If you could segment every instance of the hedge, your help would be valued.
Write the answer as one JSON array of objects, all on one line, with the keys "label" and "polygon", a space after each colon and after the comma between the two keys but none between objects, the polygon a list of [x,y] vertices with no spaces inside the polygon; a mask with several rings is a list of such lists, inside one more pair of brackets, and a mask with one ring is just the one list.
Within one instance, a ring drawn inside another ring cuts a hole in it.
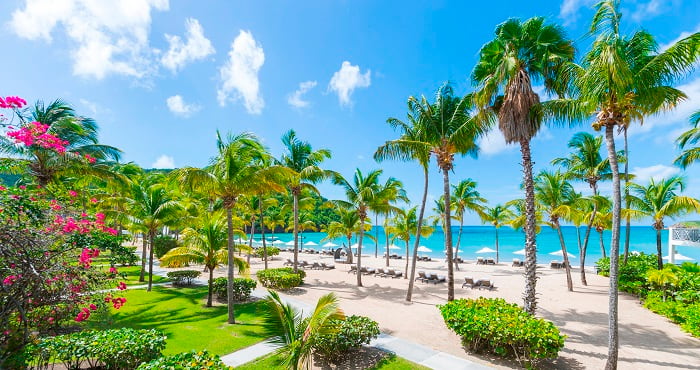
[{"label": "hedge", "polygon": [[274,289],[287,290],[299,286],[303,284],[303,278],[305,278],[306,274],[303,270],[299,270],[296,274],[291,267],[284,267],[282,268],[278,268],[263,270],[257,272],[257,278],[264,287]]},{"label": "hedge", "polygon": [[139,366],[136,370],[160,370],[164,369],[175,370],[199,370],[203,369],[214,370],[228,370],[232,368],[224,364],[218,355],[214,355],[207,352],[206,350],[198,351],[193,351],[162,357]]},{"label": "hedge", "polygon": [[30,365],[39,368],[46,368],[53,362],[59,362],[69,369],[83,368],[86,364],[89,369],[101,366],[107,369],[134,369],[142,363],[158,358],[165,347],[166,336],[154,329],[150,330],[139,330],[127,328],[99,331],[91,330],[41,339],[36,343],[27,346],[25,350],[30,360]]},{"label": "hedge", "polygon": [[460,299],[438,306],[448,327],[462,337],[463,344],[470,350],[476,352],[488,352],[501,356],[514,358],[520,362],[528,364],[533,360],[545,358],[557,358],[559,350],[563,349],[565,336],[561,335],[558,328],[552,323],[543,319],[539,319],[528,313],[516,304],[511,304],[502,299],[492,299],[481,297],[477,299]]},{"label": "hedge", "polygon": [[[234,300],[241,302],[249,300],[253,289],[255,289],[257,285],[256,281],[249,278],[234,278],[233,282]],[[228,281],[226,277],[220,277],[213,280],[213,291],[219,299],[227,299],[227,283]]]},{"label": "hedge", "polygon": [[[268,246],[267,248],[266,246],[267,251],[267,255],[268,257],[272,257],[280,254],[280,249],[276,247],[272,247]],[[259,258],[263,258],[264,256],[264,250],[262,247],[255,249],[252,254],[255,257]]]},{"label": "hedge", "polygon": [[166,254],[170,250],[177,247],[177,241],[173,238],[169,236],[159,235],[154,238],[154,254],[159,258]]},{"label": "hedge", "polygon": [[191,270],[179,270],[175,271],[171,271],[167,273],[167,277],[173,280],[173,284],[178,285],[191,285],[193,280],[201,275],[201,271]]},{"label": "hedge", "polygon": [[358,348],[364,344],[369,344],[371,340],[377,338],[380,333],[378,323],[367,317],[352,315],[343,320],[337,320],[331,321],[331,325],[337,326],[337,331],[331,333],[319,335],[314,340],[313,348],[315,352],[329,362],[336,363],[344,359],[347,354],[351,351]]}]

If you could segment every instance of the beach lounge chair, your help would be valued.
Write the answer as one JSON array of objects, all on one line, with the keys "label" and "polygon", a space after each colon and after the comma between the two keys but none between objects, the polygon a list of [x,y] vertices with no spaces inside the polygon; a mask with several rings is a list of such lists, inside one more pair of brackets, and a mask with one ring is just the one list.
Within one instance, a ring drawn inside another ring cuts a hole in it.
[{"label": "beach lounge chair", "polygon": [[464,263],[464,260],[460,257],[458,257],[454,259],[454,263]]},{"label": "beach lounge chair", "polygon": [[299,267],[303,268],[307,268],[307,267],[311,266],[306,260],[302,260],[304,261],[299,262]]},{"label": "beach lounge chair", "polygon": [[357,273],[357,266],[355,265],[351,265],[349,270],[348,273]]},{"label": "beach lounge chair", "polygon": [[557,269],[562,268],[562,263],[558,261],[554,260],[553,259],[550,263],[550,267],[553,268]]},{"label": "beach lounge chair", "polygon": [[322,266],[317,262],[313,262],[313,264],[309,267],[312,269],[322,269]]},{"label": "beach lounge chair", "polygon": [[477,257],[476,265],[477,263],[477,265],[482,264],[486,264],[486,262],[484,258],[482,257]]},{"label": "beach lounge chair", "polygon": [[418,271],[418,277],[415,278],[415,280],[423,282],[426,282],[428,278],[427,277],[424,271]]},{"label": "beach lounge chair", "polygon": [[290,259],[286,259],[286,263],[285,261],[283,265],[287,265],[291,266],[293,265],[293,261]]},{"label": "beach lounge chair", "polygon": [[468,287],[473,289],[475,283],[472,277],[466,277],[464,278],[465,282],[462,284],[462,288]]},{"label": "beach lounge chair", "polygon": [[485,289],[491,290],[495,287],[490,279],[480,279],[476,281],[473,287],[476,287],[480,289],[484,288]]},{"label": "beach lounge chair", "polygon": [[514,267],[519,267],[523,266],[523,262],[516,258],[514,260],[513,258],[512,265]]},{"label": "beach lounge chair", "polygon": [[435,284],[447,281],[445,280],[447,279],[443,276],[439,276],[433,273],[428,274],[428,278],[427,282],[431,282],[434,284]]},{"label": "beach lounge chair", "polygon": [[403,276],[403,273],[400,271],[396,271],[393,269],[385,269],[387,278],[388,277],[395,278],[399,278]]},{"label": "beach lounge chair", "polygon": [[320,263],[321,267],[325,270],[328,270],[335,269],[335,265],[325,264],[327,263],[322,262]]},{"label": "beach lounge chair", "polygon": [[491,258],[487,258],[489,259],[486,259],[486,264],[489,265],[496,265],[495,259]]}]

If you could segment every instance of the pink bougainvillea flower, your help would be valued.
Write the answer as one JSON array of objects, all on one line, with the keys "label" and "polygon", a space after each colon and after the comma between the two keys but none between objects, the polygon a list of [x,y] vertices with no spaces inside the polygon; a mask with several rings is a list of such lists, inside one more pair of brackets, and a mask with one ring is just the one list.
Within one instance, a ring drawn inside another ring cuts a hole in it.
[{"label": "pink bougainvillea flower", "polygon": [[94,163],[96,162],[96,158],[89,155],[90,154],[85,154],[84,156],[89,163]]},{"label": "pink bougainvillea flower", "polygon": [[117,289],[122,290],[126,290],[127,288],[126,284],[123,282],[119,282],[117,286]]},{"label": "pink bougainvillea flower", "polygon": [[94,304],[90,304],[89,306],[90,310],[93,310],[94,311],[98,309],[98,307]]},{"label": "pink bougainvillea flower", "polygon": [[111,274],[118,274],[118,272],[116,268],[112,267],[110,267],[109,272]]},{"label": "pink bougainvillea flower", "polygon": [[95,198],[91,198],[90,201],[92,203],[96,203],[99,201]]},{"label": "pink bougainvillea flower", "polygon": [[0,186],[0,191],[3,191],[7,189],[7,188],[1,185]]},{"label": "pink bougainvillea flower", "polygon": [[69,190],[68,194],[72,197],[77,197],[78,193],[77,192],[73,190]]},{"label": "pink bougainvillea flower", "polygon": [[21,108],[26,105],[26,100],[16,96],[9,96],[4,98],[0,97],[0,108],[8,109],[17,108]]},{"label": "pink bougainvillea flower", "polygon": [[22,190],[26,190],[26,186],[24,185],[20,185],[18,188]]}]

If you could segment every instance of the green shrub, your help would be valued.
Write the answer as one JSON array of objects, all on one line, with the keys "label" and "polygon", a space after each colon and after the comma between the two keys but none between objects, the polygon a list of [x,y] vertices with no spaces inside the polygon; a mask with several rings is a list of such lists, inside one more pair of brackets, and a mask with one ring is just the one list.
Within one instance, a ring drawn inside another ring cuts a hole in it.
[{"label": "green shrub", "polygon": [[[267,254],[268,258],[271,257],[276,256],[280,254],[280,249],[276,247],[271,247],[269,246],[265,249],[267,249]],[[262,247],[261,247],[254,250],[252,255],[259,258],[263,258],[264,251]]]},{"label": "green shrub", "polygon": [[263,270],[257,272],[257,278],[264,287],[274,289],[287,290],[299,286],[303,284],[303,279],[306,275],[304,271],[300,269],[296,274],[291,267],[285,267],[283,268],[278,268]]},{"label": "green shrub", "polygon": [[654,291],[648,294],[644,302],[644,307],[658,314],[665,316],[674,322],[680,325],[682,329],[694,336],[700,337],[700,303],[688,304],[670,299],[664,300],[662,292]]},{"label": "green shrub", "polygon": [[26,348],[27,357],[31,358],[30,365],[37,367],[48,367],[51,362],[59,362],[69,369],[75,369],[82,368],[86,365],[90,368],[101,366],[108,369],[134,369],[142,363],[147,362],[159,357],[165,346],[166,337],[160,332],[156,330],[139,330],[127,328],[100,331],[90,330],[70,334],[44,338]]},{"label": "green shrub", "polygon": [[196,351],[195,350],[174,355],[162,357],[152,361],[140,365],[136,370],[160,370],[164,369],[177,370],[198,370],[202,369],[217,370],[227,370],[232,368],[224,364],[218,355],[209,354],[206,350],[200,351]]},{"label": "green shrub", "polygon": [[[623,256],[620,257],[619,272],[619,290],[633,294],[642,295],[648,290],[648,286],[646,277],[649,270],[657,268],[657,256],[653,254],[638,253],[640,254],[632,254],[628,255],[628,259],[626,264],[622,264]],[[595,262],[600,275],[609,276],[610,261],[609,257],[604,257]]]},{"label": "green shrub", "polygon": [[367,317],[354,315],[348,317],[344,320],[331,321],[331,325],[337,326],[337,331],[327,334],[319,335],[314,341],[313,347],[315,352],[330,362],[336,363],[344,358],[347,353],[352,350],[358,348],[364,344],[369,344],[371,340],[378,337],[380,333],[378,323]]},{"label": "green shrub", "polygon": [[177,241],[173,238],[169,236],[159,235],[154,238],[154,254],[159,258],[166,254],[170,250],[177,247]]},{"label": "green shrub", "polygon": [[557,327],[551,322],[536,318],[515,304],[511,304],[502,299],[490,299],[481,297],[477,299],[460,299],[438,306],[448,327],[462,337],[463,343],[466,347],[475,352],[487,352],[506,357],[511,357],[527,363],[534,360],[544,358],[557,358],[559,350],[563,349],[565,336],[561,335]]},{"label": "green shrub", "polygon": [[139,261],[139,257],[135,253],[137,247],[129,247],[118,245],[110,249],[110,264],[113,265],[130,266],[135,265]]},{"label": "green shrub", "polygon": [[177,271],[171,271],[167,273],[167,277],[173,280],[173,285],[191,285],[193,280],[201,275],[201,271],[191,270],[179,270]]},{"label": "green shrub", "polygon": [[[233,282],[234,300],[241,302],[249,300],[251,295],[252,290],[256,288],[257,282],[249,278],[234,278]],[[213,291],[219,299],[227,299],[227,283],[228,281],[226,277],[220,277],[213,280]]]}]

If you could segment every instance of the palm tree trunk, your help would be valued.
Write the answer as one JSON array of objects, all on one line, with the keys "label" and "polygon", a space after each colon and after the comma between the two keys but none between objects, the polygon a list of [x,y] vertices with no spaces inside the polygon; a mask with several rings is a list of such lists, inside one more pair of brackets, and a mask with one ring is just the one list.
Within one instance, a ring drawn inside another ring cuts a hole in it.
[{"label": "palm tree trunk", "polygon": [[417,254],[418,254],[417,250],[420,244],[420,240],[423,220],[428,191],[428,183],[429,179],[428,168],[424,166],[424,188],[421,205],[418,217],[416,235],[414,245],[412,258],[411,265],[411,272],[409,280],[409,284],[406,297],[406,301],[411,302],[412,298],[412,294],[414,285],[415,277]]},{"label": "palm tree trunk", "polygon": [[261,229],[261,234],[263,249],[264,269],[267,270],[268,268],[267,253],[265,237],[265,227],[263,219],[263,212],[262,197],[259,197],[258,202],[259,207],[260,211]]},{"label": "palm tree trunk", "polygon": [[566,275],[567,283],[567,287],[568,291],[573,291],[573,284],[571,276],[571,270],[567,251],[562,231],[557,220],[554,224],[557,231],[563,255],[563,259],[565,266]]},{"label": "palm tree trunk", "polygon": [[208,293],[207,305],[207,307],[211,307],[212,305],[213,284],[213,271],[215,267],[208,266],[209,270]]},{"label": "palm tree trunk", "polygon": [[495,240],[496,258],[496,262],[498,265],[499,261],[499,242],[498,227],[496,227],[495,230]]},{"label": "palm tree trunk", "polygon": [[293,198],[293,219],[294,225],[293,229],[294,251],[293,268],[295,273],[298,272],[298,232],[299,224],[298,195],[297,190],[293,188],[292,190]]},{"label": "palm tree trunk", "polygon": [[606,258],[607,256],[604,244],[604,241],[603,236],[604,230],[600,230],[599,232],[600,244],[601,251],[603,258]]},{"label": "palm tree trunk", "polygon": [[[629,155],[628,148],[627,129],[626,125],[623,130],[624,140],[625,164],[624,163],[625,179],[625,208],[628,209],[630,208],[629,194]],[[626,264],[628,258],[629,250],[630,235],[631,231],[630,227],[631,221],[629,213],[626,218],[625,239],[624,251],[623,264],[627,265]]]},{"label": "palm tree trunk", "polygon": [[585,272],[585,257],[583,249],[583,246],[580,233],[580,225],[576,226],[577,240],[580,259],[581,281],[584,286],[587,286],[587,284]]},{"label": "palm tree trunk", "polygon": [[448,270],[447,275],[448,301],[454,301],[454,278],[452,242],[451,221],[450,196],[449,169],[447,168],[443,168],[443,186],[445,209],[445,244],[447,259],[447,266]]},{"label": "palm tree trunk", "polygon": [[526,311],[534,315],[537,307],[536,287],[537,275],[536,270],[537,266],[536,253],[536,227],[535,198],[533,178],[533,167],[529,140],[521,140],[520,143],[522,159],[523,173],[523,182],[525,186],[525,202],[526,220],[524,229],[526,238],[525,245],[525,278],[524,307]]},{"label": "palm tree trunk", "polygon": [[407,279],[408,277],[409,256],[410,240],[410,239],[408,240],[406,240],[406,259],[404,275],[404,279]]},{"label": "palm tree trunk", "polygon": [[[389,235],[387,231],[388,224],[387,219],[388,218],[385,218],[384,225],[384,231],[386,239],[386,267],[390,267],[389,254],[390,251],[389,246]],[[407,250],[407,255],[406,253],[407,262],[408,264],[408,248]]]},{"label": "palm tree trunk", "polygon": [[619,347],[618,324],[618,279],[619,241],[621,206],[620,181],[618,165],[614,139],[614,126],[610,124],[605,126],[605,136],[612,176],[613,203],[612,216],[612,235],[610,255],[609,320],[609,337],[608,354],[605,369],[610,370],[617,369],[618,351]]},{"label": "palm tree trunk", "polygon": [[148,274],[149,272],[147,291],[151,292],[152,286],[153,263],[154,252],[154,248],[153,246],[155,235],[155,231],[149,231],[149,242],[150,246],[149,253],[149,269]]},{"label": "palm tree trunk", "polygon": [[139,280],[139,282],[144,282],[145,280],[146,263],[147,253],[147,239],[145,233],[142,233],[142,249],[141,266],[141,270]]},{"label": "palm tree trunk", "polygon": [[661,228],[659,228],[655,227],[656,231],[656,238],[657,256],[657,260],[658,268],[659,270],[663,269],[662,250]]},{"label": "palm tree trunk", "polygon": [[456,269],[459,270],[458,262],[457,261],[459,250],[461,243],[462,234],[463,230],[463,211],[460,215],[460,225],[458,234],[458,238],[455,249],[454,260],[455,260],[454,264]]},{"label": "palm tree trunk", "polygon": [[375,258],[378,258],[378,231],[379,233],[378,226],[378,218],[379,214],[377,212],[375,215],[375,226],[374,224],[375,232]]},{"label": "palm tree trunk", "polygon": [[227,249],[228,254],[227,287],[228,322],[230,324],[235,324],[235,318],[233,294],[234,264],[234,257],[233,227],[232,212],[233,204],[226,207],[227,223]]},{"label": "palm tree trunk", "polygon": [[[362,245],[364,233],[364,216],[359,211],[360,215],[360,226],[358,234],[357,261],[357,286],[362,288],[362,281],[361,276],[362,278],[361,267],[361,259]],[[351,254],[353,249],[350,248]]]},{"label": "palm tree trunk", "polygon": [[[580,254],[581,254],[580,267],[581,265],[581,281],[584,286],[587,286],[587,282],[585,274],[585,261],[590,234],[592,227],[597,211],[598,205],[595,201],[593,210],[590,218],[588,223],[587,223],[582,250]],[[592,186],[594,195],[597,195],[597,185],[594,183]]]}]

